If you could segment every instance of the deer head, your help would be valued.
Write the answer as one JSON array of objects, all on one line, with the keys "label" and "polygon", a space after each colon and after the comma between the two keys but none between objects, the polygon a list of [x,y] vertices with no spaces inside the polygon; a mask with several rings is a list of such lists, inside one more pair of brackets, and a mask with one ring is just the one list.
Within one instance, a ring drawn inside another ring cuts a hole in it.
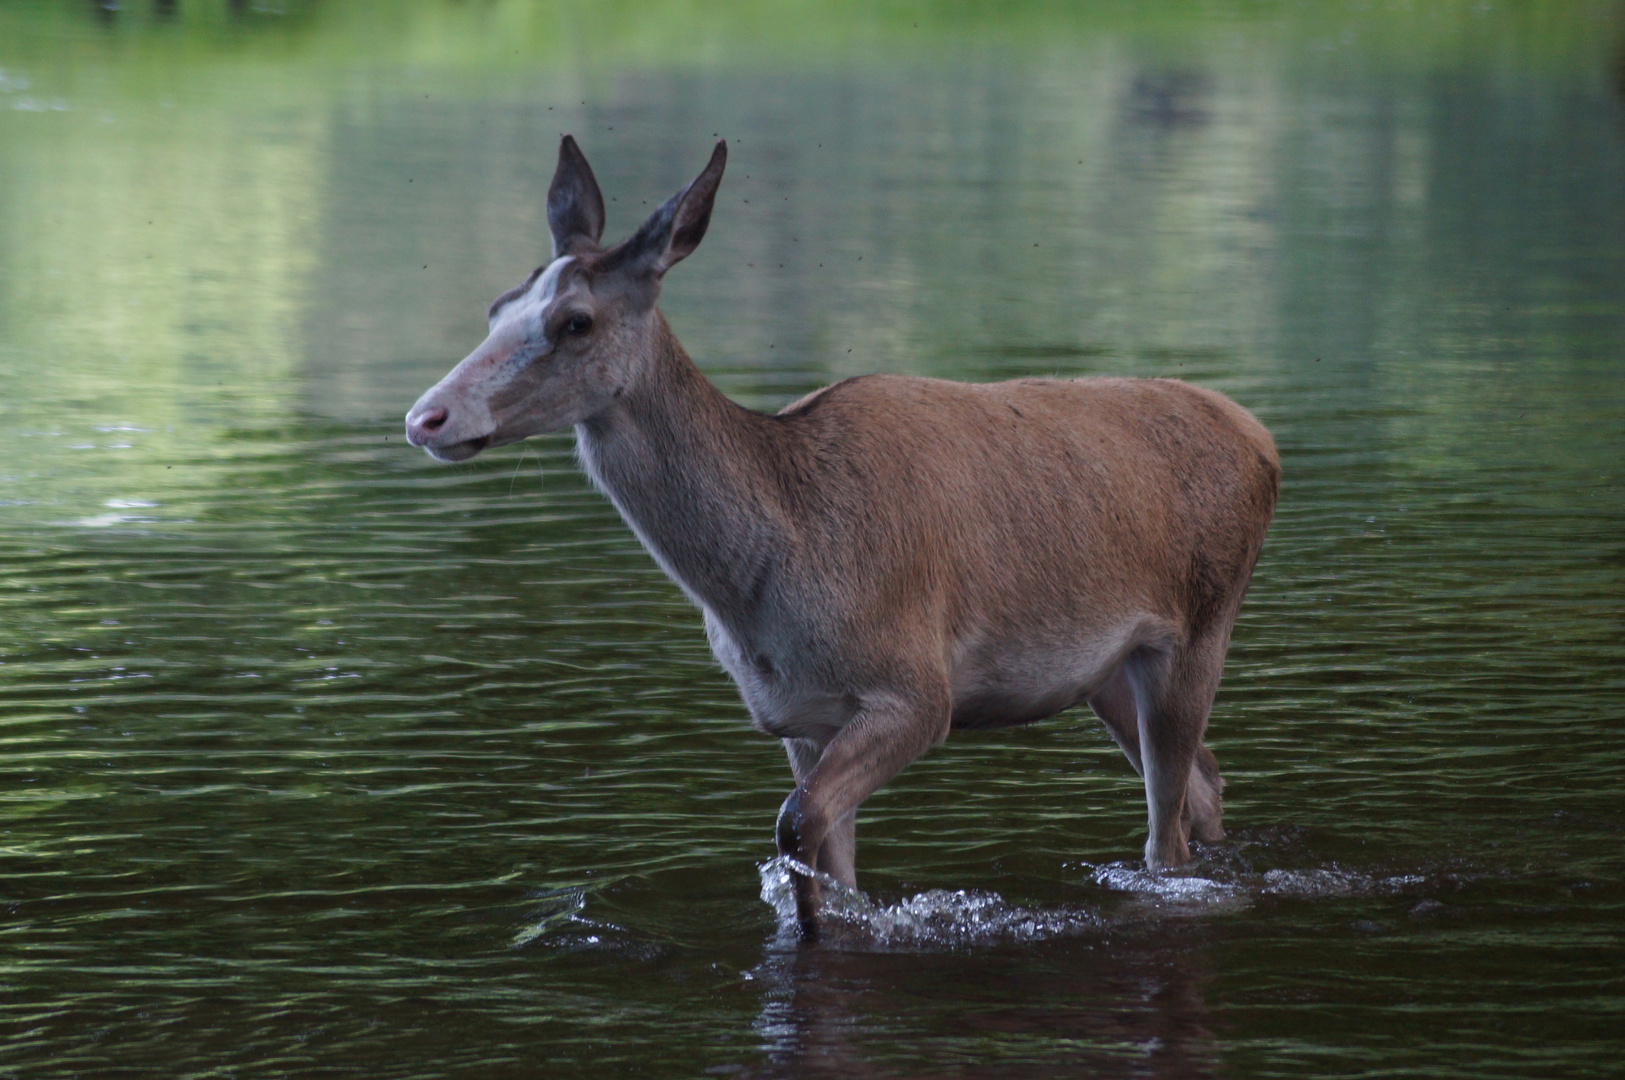
[{"label": "deer head", "polygon": [[606,250],[598,244],[605,224],[604,202],[594,175],[573,137],[565,135],[546,204],[554,257],[517,287],[496,298],[488,312],[489,333],[482,343],[414,404],[406,418],[406,439],[441,461],[464,461],[485,449],[568,428],[599,416],[640,379],[655,357],[656,301],[665,271],[696,249],[706,232],[726,160],[726,142],[719,141],[700,176],[657,209],[630,238]]}]

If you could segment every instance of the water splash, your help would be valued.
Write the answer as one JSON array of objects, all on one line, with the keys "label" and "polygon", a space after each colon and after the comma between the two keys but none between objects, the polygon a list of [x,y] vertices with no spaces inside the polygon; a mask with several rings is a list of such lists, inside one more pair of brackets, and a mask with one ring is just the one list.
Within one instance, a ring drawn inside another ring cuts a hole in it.
[{"label": "water splash", "polygon": [[1308,899],[1398,895],[1413,891],[1426,885],[1430,879],[1418,874],[1374,875],[1345,870],[1334,865],[1328,868],[1292,871],[1284,870],[1270,870],[1263,875],[1261,892],[1268,895]]},{"label": "water splash", "polygon": [[1225,875],[1206,876],[1190,870],[1150,871],[1139,863],[1119,862],[1096,867],[1083,864],[1083,869],[1092,870],[1095,883],[1114,892],[1130,894],[1137,901],[1160,909],[1204,914],[1240,910],[1250,904],[1250,891],[1239,881],[1225,879]]},{"label": "water splash", "polygon": [[1416,873],[1381,874],[1350,870],[1337,865],[1296,869],[1272,869],[1261,872],[1221,861],[1217,864],[1203,866],[1201,870],[1151,871],[1136,863],[1121,862],[1096,866],[1081,864],[1097,884],[1158,908],[1195,913],[1218,913],[1243,909],[1259,898],[1330,899],[1400,895],[1426,887],[1430,878]]},{"label": "water splash", "polygon": [[797,929],[793,882],[794,874],[809,874],[820,882],[824,899],[822,930],[826,942],[850,947],[875,949],[938,947],[1033,941],[1081,934],[1100,928],[1100,917],[1087,909],[1067,907],[1033,910],[1010,904],[993,891],[931,890],[887,906],[795,861],[781,857],[758,865],[762,898],[778,915],[781,938],[793,939]]},{"label": "water splash", "polygon": [[1138,863],[1078,864],[1097,885],[1129,901],[1128,906],[1027,908],[1012,904],[993,891],[933,889],[887,905],[783,856],[758,865],[762,898],[777,914],[781,943],[795,941],[797,924],[793,884],[795,874],[815,876],[823,889],[822,934],[826,943],[848,948],[879,950],[945,947],[1040,941],[1132,926],[1148,918],[1216,916],[1243,912],[1265,897],[1310,900],[1403,895],[1426,890],[1430,878],[1414,873],[1357,872],[1336,865],[1261,871],[1222,860],[1171,871],[1150,871]]}]

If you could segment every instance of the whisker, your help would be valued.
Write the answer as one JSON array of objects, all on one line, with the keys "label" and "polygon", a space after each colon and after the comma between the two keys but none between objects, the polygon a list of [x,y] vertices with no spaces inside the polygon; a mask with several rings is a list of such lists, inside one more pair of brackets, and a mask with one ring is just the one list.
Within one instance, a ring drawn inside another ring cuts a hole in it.
[{"label": "whisker", "polygon": [[528,454],[528,446],[522,445],[522,452],[510,481],[509,497],[512,496],[514,484],[525,459]]}]

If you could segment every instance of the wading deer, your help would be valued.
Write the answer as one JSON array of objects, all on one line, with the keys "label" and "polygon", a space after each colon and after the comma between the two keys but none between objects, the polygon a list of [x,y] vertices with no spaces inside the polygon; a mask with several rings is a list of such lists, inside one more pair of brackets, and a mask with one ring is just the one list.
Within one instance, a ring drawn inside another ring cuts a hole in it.
[{"label": "wading deer", "polygon": [[[662,568],[701,610],[713,652],[738,686],[757,728],[784,741],[796,783],[777,817],[780,853],[855,886],[855,811],[867,797],[953,730],[1024,724],[1088,702],[1143,779],[1149,812],[1148,867],[1172,867],[1190,859],[1188,841],[1221,838],[1220,772],[1202,741],[1234,622],[1274,510],[1280,467],[1270,434],[1246,411],[1218,393],[1166,379],[1026,379],[985,385],[873,374],[820,389],[769,417],[732,404],[694,366],[655,305],[664,274],[702,242],[727,157],[719,141],[706,168],[619,245],[600,247],[605,204],[584,155],[566,135],[546,203],[554,258],[489,307],[489,337],[410,409],[406,437],[441,461],[463,461],[488,448],[573,426],[583,466]],[[798,872],[795,897],[803,933],[816,934],[819,880]]]}]

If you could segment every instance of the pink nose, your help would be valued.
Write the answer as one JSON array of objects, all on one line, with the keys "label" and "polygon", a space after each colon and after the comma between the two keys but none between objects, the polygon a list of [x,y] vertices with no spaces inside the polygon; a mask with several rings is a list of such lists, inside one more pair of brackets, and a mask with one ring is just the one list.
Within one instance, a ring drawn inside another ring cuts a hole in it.
[{"label": "pink nose", "polygon": [[406,435],[409,442],[416,446],[423,446],[432,435],[444,426],[449,416],[449,410],[443,406],[435,406],[408,416],[406,422]]}]

